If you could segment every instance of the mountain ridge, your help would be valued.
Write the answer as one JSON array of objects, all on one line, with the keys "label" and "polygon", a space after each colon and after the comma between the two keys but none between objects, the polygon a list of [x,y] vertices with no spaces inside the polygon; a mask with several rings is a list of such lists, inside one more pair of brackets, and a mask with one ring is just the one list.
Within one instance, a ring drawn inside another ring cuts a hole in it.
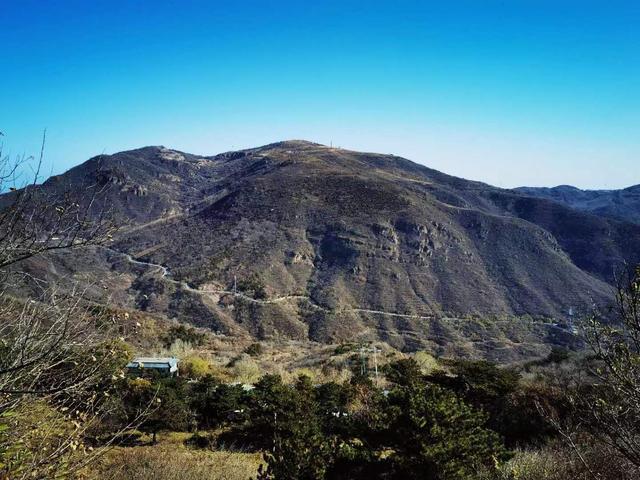
[{"label": "mountain ridge", "polygon": [[[558,202],[455,177],[396,156],[358,152],[295,140],[209,156],[194,155],[162,147],[149,147],[93,158],[42,185],[53,190],[65,185],[78,189],[95,182],[107,186],[104,201],[127,225],[107,250],[93,249],[78,254],[53,256],[48,270],[73,276],[97,275],[106,281],[111,300],[124,307],[146,311],[231,334],[247,334],[258,338],[283,337],[324,342],[377,338],[403,349],[424,348],[498,358],[526,356],[548,343],[571,341],[550,326],[527,326],[527,333],[496,330],[480,335],[477,322],[463,318],[562,318],[570,307],[585,309],[608,300],[615,267],[638,260],[640,226],[577,210]],[[160,275],[151,265],[162,266],[170,275]],[[457,319],[455,329],[445,318]],[[95,291],[96,301],[105,293]],[[228,292],[241,291],[243,298]],[[269,302],[251,300],[286,299]]]},{"label": "mountain ridge", "polygon": [[640,224],[640,183],[622,189],[604,190],[580,189],[570,185],[561,185],[554,187],[519,187],[513,190],[527,195],[556,201],[576,209],[624,221]]}]

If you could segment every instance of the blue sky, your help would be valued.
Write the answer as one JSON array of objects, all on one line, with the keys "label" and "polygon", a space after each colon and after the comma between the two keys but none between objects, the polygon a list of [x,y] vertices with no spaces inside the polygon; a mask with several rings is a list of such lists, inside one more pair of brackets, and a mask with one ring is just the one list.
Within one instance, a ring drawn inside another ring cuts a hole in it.
[{"label": "blue sky", "polygon": [[493,0],[420,2],[284,1],[63,1],[0,0],[0,128],[6,153],[36,153],[43,128],[47,127],[47,169],[57,173],[100,153],[158,144],[204,155],[260,145],[283,139],[300,138],[354,149],[398,154],[445,172],[502,186],[572,184],[586,188],[618,188],[640,182],[640,1]]}]

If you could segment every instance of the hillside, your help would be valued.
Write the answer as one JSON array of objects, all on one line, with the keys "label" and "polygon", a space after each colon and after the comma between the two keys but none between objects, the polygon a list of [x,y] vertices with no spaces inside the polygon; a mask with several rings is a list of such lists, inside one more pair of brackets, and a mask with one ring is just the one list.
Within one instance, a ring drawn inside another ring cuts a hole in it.
[{"label": "hillside", "polygon": [[160,147],[150,147],[95,158],[43,184],[45,189],[80,189],[97,182],[106,187],[103,200],[126,225],[109,246],[51,255],[26,268],[65,282],[80,278],[99,278],[86,294],[97,301],[111,301],[125,308],[148,311],[209,328],[219,333],[271,338],[309,339],[321,342],[378,338],[405,350],[426,348],[438,353],[490,357],[501,361],[537,355],[549,344],[571,342],[570,334],[543,319],[562,318],[570,306],[583,311],[594,303],[607,303],[616,267],[640,260],[640,226],[574,209],[557,202],[454,177],[395,156],[347,151],[303,141],[289,141],[205,158]]},{"label": "hillside", "polygon": [[640,224],[640,184],[619,190],[582,190],[571,186],[563,185],[551,188],[521,187],[514,190],[527,195],[551,200],[562,203],[575,209],[629,222]]}]

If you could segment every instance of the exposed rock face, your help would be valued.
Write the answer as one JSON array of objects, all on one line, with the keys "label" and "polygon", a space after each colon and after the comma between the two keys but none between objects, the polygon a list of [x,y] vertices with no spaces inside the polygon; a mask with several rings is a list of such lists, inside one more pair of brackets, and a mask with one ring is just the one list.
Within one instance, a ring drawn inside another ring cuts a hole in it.
[{"label": "exposed rock face", "polygon": [[[634,263],[640,260],[640,226],[570,208],[559,203],[446,175],[395,156],[353,152],[300,141],[293,141],[205,158],[154,146],[93,159],[44,185],[54,189],[62,183],[81,187],[97,180],[114,186],[107,191],[107,202],[129,225],[108,251],[97,249],[73,256],[50,257],[52,262],[62,262],[71,273],[92,272],[108,277],[127,276],[115,297],[129,307],[144,309],[228,333],[244,333],[260,337],[283,336],[327,342],[376,336],[404,349],[429,348],[439,353],[482,355],[497,359],[512,359],[539,353],[541,344],[570,342],[563,334],[528,317],[561,316],[571,307],[582,309],[608,300],[614,268],[623,262]],[[132,263],[116,252],[130,252],[140,263]],[[494,319],[481,327],[471,316]],[[160,264],[168,269],[168,275],[161,276]],[[513,320],[526,314],[528,320]]]}]

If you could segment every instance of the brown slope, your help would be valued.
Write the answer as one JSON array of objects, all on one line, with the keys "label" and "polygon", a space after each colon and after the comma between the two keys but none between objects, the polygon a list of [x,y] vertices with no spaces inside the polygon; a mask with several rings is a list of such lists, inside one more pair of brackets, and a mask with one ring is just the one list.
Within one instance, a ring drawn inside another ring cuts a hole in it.
[{"label": "brown slope", "polygon": [[[398,346],[470,352],[480,350],[482,355],[502,358],[501,349],[509,349],[515,355],[530,355],[529,342],[545,340],[548,328],[535,333],[535,339],[507,336],[501,330],[465,333],[438,318],[476,314],[484,316],[561,315],[570,306],[581,308],[608,300],[611,265],[624,260],[633,261],[640,245],[640,227],[607,220],[559,205],[443,174],[398,157],[333,149],[308,142],[294,141],[209,157],[199,157],[152,146],[91,161],[46,184],[49,189],[59,184],[80,185],[98,180],[109,182],[108,203],[131,222],[109,252],[94,252],[94,260],[65,258],[67,269],[122,277],[117,296],[133,306],[227,332],[242,330],[256,336],[282,335],[326,341],[350,338],[380,337]],[[234,278],[249,297],[234,297],[221,291],[233,289]],[[267,300],[253,301],[257,283],[265,287]],[[467,334],[480,338],[481,345],[468,346]],[[144,262],[166,266],[170,274],[162,278],[160,269]],[[128,252],[141,263],[134,263],[116,251]]]},{"label": "brown slope", "polygon": [[603,217],[586,212],[569,208],[559,203],[544,199],[539,199],[506,191],[497,191],[488,193],[492,200],[507,211],[527,221],[540,226],[554,236],[558,243],[569,256],[575,265],[606,282],[614,282],[615,277],[625,265],[634,265],[640,263],[640,229],[638,225],[613,219],[607,216]]},{"label": "brown slope", "polygon": [[607,286],[575,266],[548,231],[519,218],[479,193],[491,187],[438,174],[393,157],[353,153],[313,145],[283,144],[253,151],[260,157],[227,186],[228,194],[189,218],[146,231],[127,241],[126,246],[151,247],[156,239],[172,235],[172,246],[153,254],[154,260],[169,265],[174,274],[195,284],[211,282],[229,286],[233,275],[244,277],[258,275],[274,294],[301,293],[310,295],[315,302],[329,309],[352,306],[404,313],[444,313],[557,314],[572,305],[588,303],[591,297],[603,298]]}]

